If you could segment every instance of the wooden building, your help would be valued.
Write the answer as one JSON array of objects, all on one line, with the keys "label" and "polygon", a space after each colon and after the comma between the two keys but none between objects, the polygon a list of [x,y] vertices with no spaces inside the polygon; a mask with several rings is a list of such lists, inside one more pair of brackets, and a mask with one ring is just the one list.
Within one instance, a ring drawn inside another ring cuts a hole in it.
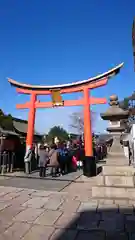
[{"label": "wooden building", "polygon": [[[24,140],[25,142],[27,133],[28,125],[28,121],[26,120],[21,119],[13,117],[13,124],[14,132],[18,134],[19,134],[20,137],[23,142]],[[43,136],[35,131],[34,134],[34,142],[36,143],[41,141]]]}]

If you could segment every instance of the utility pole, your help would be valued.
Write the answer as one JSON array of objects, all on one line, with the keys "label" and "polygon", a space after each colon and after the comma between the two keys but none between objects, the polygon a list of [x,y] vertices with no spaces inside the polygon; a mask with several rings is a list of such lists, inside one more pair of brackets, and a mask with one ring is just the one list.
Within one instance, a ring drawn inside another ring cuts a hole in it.
[{"label": "utility pole", "polygon": [[134,18],[132,28],[132,42],[133,52],[134,66],[134,72],[135,70],[135,16]]}]

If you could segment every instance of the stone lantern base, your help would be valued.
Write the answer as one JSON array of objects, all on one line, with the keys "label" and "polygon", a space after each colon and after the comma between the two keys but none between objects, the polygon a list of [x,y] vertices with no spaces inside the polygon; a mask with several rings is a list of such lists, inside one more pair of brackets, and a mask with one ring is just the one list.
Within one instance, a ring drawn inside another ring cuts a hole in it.
[{"label": "stone lantern base", "polygon": [[118,166],[123,165],[129,166],[129,158],[126,157],[124,153],[124,148],[120,142],[120,138],[121,134],[119,133],[113,133],[113,143],[110,150],[108,154],[108,156],[106,160],[106,164],[111,166],[112,165]]},{"label": "stone lantern base", "polygon": [[[123,200],[123,199],[129,202],[134,201],[135,201],[135,183],[134,179],[135,173],[135,169],[131,166],[129,166],[129,158],[125,156],[124,149],[120,142],[120,136],[124,129],[119,125],[119,126],[114,125],[110,127],[106,130],[109,131],[113,136],[113,143],[111,147],[106,160],[106,164],[102,168],[101,179],[100,184],[98,184],[92,187],[92,197],[98,199],[110,199],[117,202],[119,200]],[[118,98],[114,96],[110,98],[110,106],[111,106],[108,111],[104,114],[103,113],[102,118],[105,120],[109,120],[115,123],[115,121],[113,120],[119,121],[122,119],[126,118],[127,115],[128,117],[128,112],[124,111],[123,110],[119,108],[118,102]]]},{"label": "stone lantern base", "polygon": [[120,143],[120,134],[113,134],[113,143],[109,153],[106,160],[106,164],[102,167],[101,179],[101,183],[100,185],[96,185],[92,187],[92,197],[98,199],[105,199],[118,200],[122,199],[130,201],[135,200],[135,190],[134,192],[135,186],[134,177],[135,173],[135,169],[131,166],[129,166],[129,159],[125,157],[124,150],[121,144]]},{"label": "stone lantern base", "polygon": [[120,143],[120,136],[119,134],[114,136],[114,139],[113,144],[106,160],[106,164],[102,167],[101,178],[101,182],[96,185],[92,187],[92,197],[95,199],[110,199],[114,201],[120,200],[123,199],[130,202],[131,201],[135,201],[135,183],[134,179],[135,173],[135,169],[131,166],[129,166],[129,159],[125,157],[123,148],[121,144]]},{"label": "stone lantern base", "polygon": [[100,183],[95,184],[95,186],[92,186],[92,197],[95,199],[102,199],[106,200],[108,199],[115,202],[123,200],[125,200],[130,203],[135,201],[135,185],[134,181],[135,169],[131,166],[118,166],[112,165],[114,166],[106,165],[102,167],[104,168],[100,177]]}]

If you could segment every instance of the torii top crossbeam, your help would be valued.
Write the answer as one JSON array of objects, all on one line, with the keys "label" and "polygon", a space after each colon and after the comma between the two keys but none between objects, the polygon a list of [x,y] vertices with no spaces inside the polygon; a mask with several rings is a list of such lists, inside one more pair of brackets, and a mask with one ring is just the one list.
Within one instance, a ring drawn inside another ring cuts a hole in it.
[{"label": "torii top crossbeam", "polygon": [[40,94],[49,94],[49,92],[48,91],[56,89],[60,89],[61,91],[61,93],[68,93],[68,89],[70,89],[71,92],[75,92],[82,91],[84,85],[89,85],[89,88],[93,88],[101,86],[102,85],[98,83],[102,80],[106,78],[109,79],[119,73],[120,70],[123,65],[123,63],[120,64],[108,71],[104,73],[91,78],[89,78],[86,80],[79,81],[72,83],[63,84],[59,85],[52,85],[48,86],[44,85],[33,85],[21,83],[14,80],[10,78],[8,78],[9,83],[13,86],[16,87],[18,91],[23,93],[23,91],[20,90],[23,89],[25,94],[26,93],[30,94],[30,91],[39,92],[40,90]]}]

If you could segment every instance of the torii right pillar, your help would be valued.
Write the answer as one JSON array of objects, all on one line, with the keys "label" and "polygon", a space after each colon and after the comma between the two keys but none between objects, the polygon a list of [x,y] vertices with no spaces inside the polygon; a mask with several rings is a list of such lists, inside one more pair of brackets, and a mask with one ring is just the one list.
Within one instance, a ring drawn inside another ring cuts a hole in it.
[{"label": "torii right pillar", "polygon": [[93,150],[92,133],[91,116],[90,105],[89,101],[90,97],[90,92],[88,87],[87,86],[83,88],[84,98],[84,140],[85,154],[85,158],[83,162],[83,171],[84,175],[88,177],[97,175],[96,174],[96,164],[95,159],[93,155]]}]

